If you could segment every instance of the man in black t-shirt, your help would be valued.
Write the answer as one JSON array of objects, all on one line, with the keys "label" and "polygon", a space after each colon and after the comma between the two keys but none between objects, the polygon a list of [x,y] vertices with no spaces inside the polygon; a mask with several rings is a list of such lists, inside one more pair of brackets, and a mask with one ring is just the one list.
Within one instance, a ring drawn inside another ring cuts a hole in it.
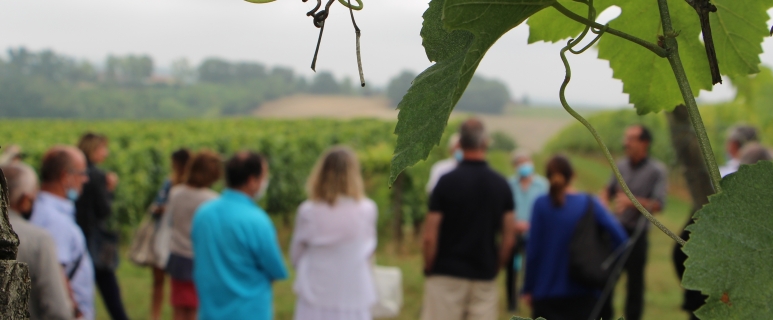
[{"label": "man in black t-shirt", "polygon": [[424,268],[426,277],[422,316],[422,320],[495,320],[498,315],[498,292],[495,281],[499,269],[507,262],[515,241],[514,201],[510,187],[505,178],[493,171],[484,160],[488,141],[482,123],[476,119],[469,119],[463,123],[460,129],[460,145],[464,153],[464,159],[453,171],[441,177],[431,196],[429,212],[426,218],[423,240]]}]

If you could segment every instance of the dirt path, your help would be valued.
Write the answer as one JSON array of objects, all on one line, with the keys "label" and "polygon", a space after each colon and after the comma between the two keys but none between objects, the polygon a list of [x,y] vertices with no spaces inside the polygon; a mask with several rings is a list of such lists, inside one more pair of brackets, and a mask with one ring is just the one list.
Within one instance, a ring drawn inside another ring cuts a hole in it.
[{"label": "dirt path", "polygon": [[[298,95],[266,103],[253,112],[254,116],[262,118],[290,119],[305,118],[333,118],[338,119],[373,118],[396,121],[398,112],[392,107],[387,99],[380,97],[319,96],[303,95]],[[520,147],[533,152],[540,151],[550,138],[572,121],[550,117],[499,115],[481,115],[482,118],[490,130],[503,132],[515,139]],[[467,117],[462,114],[454,114],[453,117]]]}]

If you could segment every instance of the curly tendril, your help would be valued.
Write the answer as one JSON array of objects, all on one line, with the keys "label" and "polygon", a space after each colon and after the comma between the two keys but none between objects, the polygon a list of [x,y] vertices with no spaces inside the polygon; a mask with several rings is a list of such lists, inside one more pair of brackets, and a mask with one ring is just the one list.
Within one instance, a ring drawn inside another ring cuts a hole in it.
[{"label": "curly tendril", "polygon": [[[584,52],[597,42],[607,29],[608,26],[592,31],[597,35],[593,41],[578,51],[574,49],[585,37],[591,29],[591,25],[587,25],[581,34],[575,39],[570,39],[565,47],[560,51],[560,55],[565,68],[565,78],[561,86],[559,95],[561,103],[565,110],[586,127],[590,132],[601,148],[606,159],[612,168],[614,174],[623,191],[641,213],[660,230],[681,245],[684,245],[686,242],[667,228],[648,211],[636,198],[632,193],[623,178],[610,152],[594,127],[584,118],[569,106],[565,96],[565,91],[571,79],[571,68],[565,53],[568,51],[574,54],[580,54]],[[596,10],[593,6],[593,0],[582,1],[589,6],[588,20],[595,21]]]}]

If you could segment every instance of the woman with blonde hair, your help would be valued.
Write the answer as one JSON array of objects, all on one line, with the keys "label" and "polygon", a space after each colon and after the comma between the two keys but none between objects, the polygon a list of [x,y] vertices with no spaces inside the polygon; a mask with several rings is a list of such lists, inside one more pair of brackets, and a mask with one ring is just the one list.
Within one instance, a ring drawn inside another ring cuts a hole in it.
[{"label": "woman with blonde hair", "polygon": [[307,191],[309,199],[302,203],[298,210],[291,246],[291,259],[297,273],[294,289],[298,297],[296,307],[295,320],[372,320],[370,309],[377,300],[370,259],[376,247],[376,233],[377,211],[376,204],[365,196],[359,163],[355,154],[350,148],[338,146],[330,149],[318,160],[307,182]]}]

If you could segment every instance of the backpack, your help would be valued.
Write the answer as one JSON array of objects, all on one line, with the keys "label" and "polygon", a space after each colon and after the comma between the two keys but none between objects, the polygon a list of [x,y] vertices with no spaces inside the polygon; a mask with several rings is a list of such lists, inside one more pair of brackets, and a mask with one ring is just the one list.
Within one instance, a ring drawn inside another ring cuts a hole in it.
[{"label": "backpack", "polygon": [[570,243],[569,275],[572,280],[585,286],[598,289],[603,289],[612,274],[612,268],[602,266],[607,259],[613,252],[613,248],[609,233],[607,232],[597,223],[593,209],[594,201],[591,195],[587,196],[588,202],[587,209],[579,221],[576,227]]}]

